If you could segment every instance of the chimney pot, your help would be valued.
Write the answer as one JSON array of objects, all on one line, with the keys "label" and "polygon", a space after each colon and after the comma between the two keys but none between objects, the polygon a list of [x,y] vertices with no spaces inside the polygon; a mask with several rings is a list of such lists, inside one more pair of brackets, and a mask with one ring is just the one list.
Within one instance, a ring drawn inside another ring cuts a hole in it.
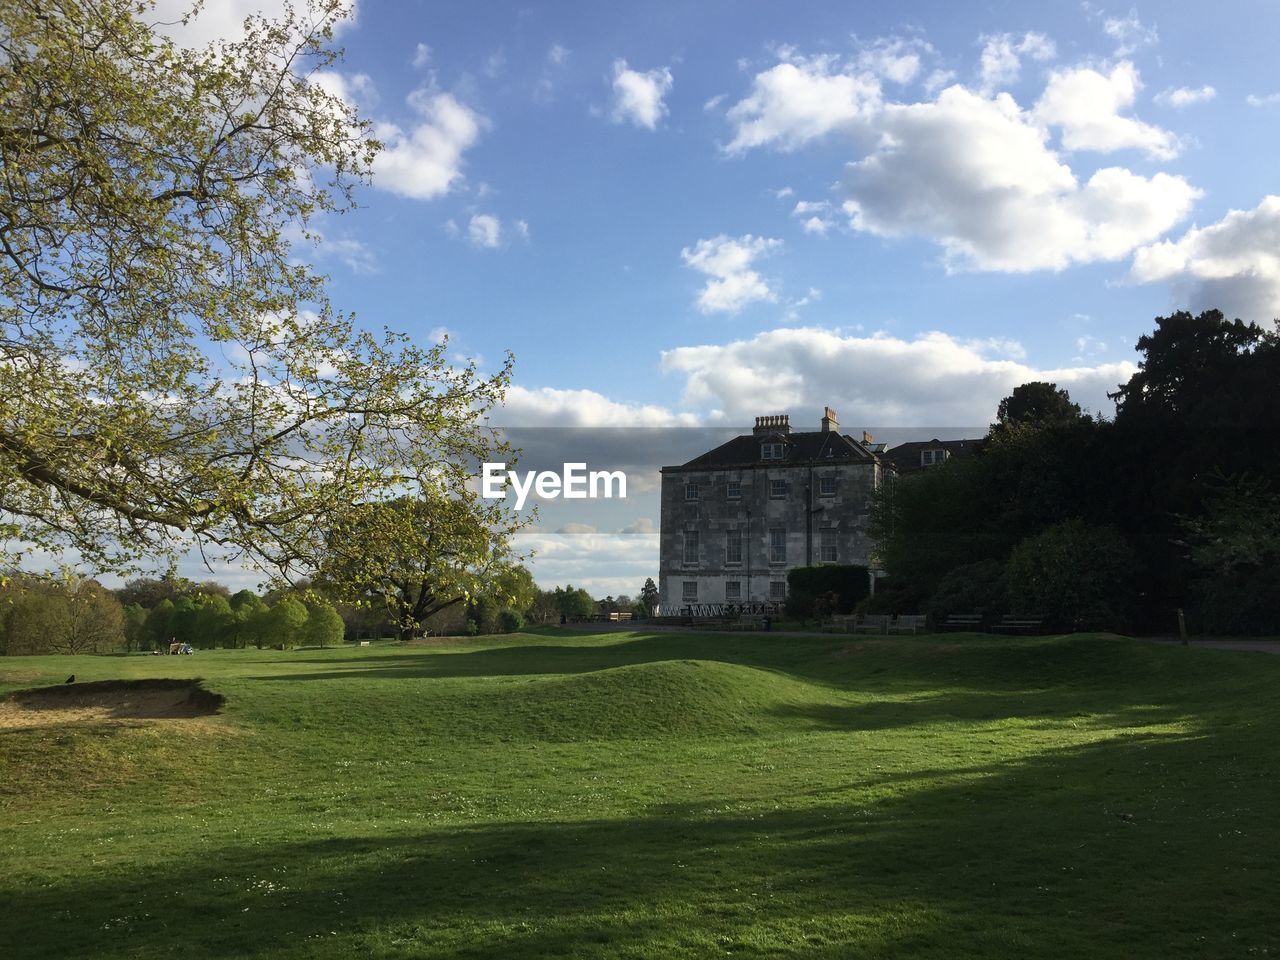
[{"label": "chimney pot", "polygon": [[829,407],[825,407],[823,417],[821,423],[821,432],[838,432],[838,419],[835,411]]}]

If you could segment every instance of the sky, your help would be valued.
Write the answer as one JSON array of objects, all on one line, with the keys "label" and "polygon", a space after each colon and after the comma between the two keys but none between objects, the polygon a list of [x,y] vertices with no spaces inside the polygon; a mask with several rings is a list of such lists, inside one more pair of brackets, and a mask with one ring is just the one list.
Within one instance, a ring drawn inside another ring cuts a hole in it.
[{"label": "sky", "polygon": [[[323,243],[300,252],[329,274],[332,300],[370,326],[400,328],[427,343],[447,334],[454,354],[495,369],[508,350],[515,355],[515,382],[495,420],[524,427],[747,426],[757,414],[790,413],[793,423],[815,429],[824,405],[837,409],[843,429],[985,426],[1001,397],[1025,380],[1052,379],[1093,412],[1111,414],[1106,394],[1135,370],[1134,341],[1171,310],[1216,308],[1259,323],[1280,316],[1280,73],[1274,53],[1280,7],[1269,1],[1106,6],[1100,3],[827,2],[469,3],[362,1],[338,35],[346,58],[319,81],[358,107],[386,146],[354,211],[319,222]],[[599,593],[635,592],[657,566],[656,536],[581,529],[576,535],[530,534],[539,581],[584,583]],[[278,3],[210,0],[200,20],[180,33],[185,43],[233,34],[244,14]]]}]

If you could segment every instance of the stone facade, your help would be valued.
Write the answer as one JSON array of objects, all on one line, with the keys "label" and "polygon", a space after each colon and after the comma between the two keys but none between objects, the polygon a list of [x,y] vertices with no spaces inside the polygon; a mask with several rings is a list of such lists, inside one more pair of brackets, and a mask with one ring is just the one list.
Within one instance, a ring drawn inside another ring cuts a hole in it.
[{"label": "stone facade", "polygon": [[759,417],[751,435],[740,436],[683,465],[662,467],[660,558],[661,608],[672,613],[694,605],[751,604],[785,599],[786,573],[793,567],[826,563],[867,565],[870,545],[867,530],[872,497],[881,480],[881,462],[868,444],[839,433],[834,411],[827,409],[819,431],[792,433],[786,416]]}]

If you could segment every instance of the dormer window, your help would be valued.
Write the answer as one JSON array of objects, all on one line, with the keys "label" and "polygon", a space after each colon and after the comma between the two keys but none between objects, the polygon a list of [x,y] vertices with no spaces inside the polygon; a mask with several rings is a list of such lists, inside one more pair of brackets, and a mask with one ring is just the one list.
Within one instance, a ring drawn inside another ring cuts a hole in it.
[{"label": "dormer window", "polygon": [[921,466],[924,467],[942,463],[947,459],[949,455],[948,451],[943,448],[927,449],[921,451]]},{"label": "dormer window", "polygon": [[780,460],[784,458],[785,445],[781,443],[772,442],[770,443],[765,443],[761,445],[761,456],[763,460]]}]

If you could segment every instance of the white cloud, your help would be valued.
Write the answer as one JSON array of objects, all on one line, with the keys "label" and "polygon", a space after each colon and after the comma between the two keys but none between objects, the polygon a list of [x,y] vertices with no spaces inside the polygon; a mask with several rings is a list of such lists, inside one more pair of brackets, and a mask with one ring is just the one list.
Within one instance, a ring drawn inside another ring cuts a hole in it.
[{"label": "white cloud", "polygon": [[[156,25],[157,32],[186,47],[201,47],[215,41],[237,41],[244,37],[243,24],[250,15],[261,15],[271,20],[279,20],[290,4],[285,0],[220,0],[203,4],[197,15],[184,24],[181,19],[190,12],[193,5],[192,0],[157,0],[152,15],[144,14],[144,19]],[[297,4],[302,22],[315,21],[316,5],[304,1]],[[346,17],[336,23],[337,30],[341,31],[355,22],[358,4],[352,2]]]},{"label": "white cloud", "polygon": [[558,43],[553,43],[549,49],[547,55],[547,61],[551,64],[558,67],[562,67],[567,64],[570,54],[570,50]]},{"label": "white cloud", "polygon": [[668,111],[664,99],[673,87],[673,76],[667,67],[641,72],[629,68],[626,59],[617,59],[613,65],[613,104],[611,117],[615,123],[631,122],[637,126],[653,130]]},{"label": "white cloud", "polygon": [[1258,95],[1250,94],[1245,98],[1248,105],[1256,107],[1263,107],[1280,104],[1280,92],[1276,92],[1268,95]]},{"label": "white cloud", "polygon": [[919,74],[921,67],[921,53],[932,53],[931,45],[917,39],[882,38],[863,49],[858,55],[857,62],[859,68],[897,84],[907,84]]},{"label": "white cloud", "polygon": [[463,153],[475,143],[487,123],[485,118],[461,103],[451,94],[422,89],[411,94],[407,100],[421,121],[407,130],[387,122],[375,124],[374,135],[385,144],[373,162],[374,185],[405,197],[424,200],[444,195],[462,178]]},{"label": "white cloud", "polygon": [[1207,102],[1215,98],[1217,92],[1213,86],[1205,85],[1198,88],[1185,87],[1175,88],[1169,88],[1156,95],[1153,99],[1159,104],[1176,108],[1181,108],[1192,105]]},{"label": "white cloud", "polygon": [[1020,74],[1022,57],[1026,56],[1037,61],[1044,61],[1054,58],[1056,51],[1054,43],[1044,35],[1036,32],[1027,32],[1020,39],[1009,33],[982,36],[983,46],[979,64],[980,85],[983,91],[990,92],[1014,82]]},{"label": "white cloud", "polygon": [[555,99],[556,87],[563,72],[567,69],[570,56],[570,50],[558,43],[553,43],[547,52],[541,72],[533,87],[533,101],[542,104],[549,104]]},{"label": "white cloud", "polygon": [[1117,42],[1115,56],[1126,57],[1142,47],[1154,45],[1159,42],[1158,30],[1153,26],[1144,25],[1139,18],[1135,9],[1131,9],[1124,18],[1115,17],[1104,19],[1103,32]]},{"label": "white cloud", "polygon": [[502,408],[493,414],[493,420],[505,427],[672,427],[697,425],[699,419],[694,415],[674,412],[662,406],[650,404],[633,404],[615,401],[595,391],[585,389],[531,388],[513,384],[507,391]]},{"label": "white cloud", "polygon": [[368,107],[377,103],[378,98],[376,88],[371,78],[366,73],[344,74],[333,71],[316,71],[310,75],[309,81],[330,95],[338,98],[351,107],[363,106]]},{"label": "white cloud", "polygon": [[937,331],[908,340],[885,335],[849,336],[835,330],[815,328],[780,328],[727,344],[681,347],[662,353],[663,370],[685,376],[683,405],[712,410],[728,422],[746,422],[763,411],[818,409],[828,404],[865,424],[904,426],[977,426],[991,422],[999,402],[1014,386],[1033,380],[1049,380],[1069,390],[1075,400],[1094,410],[1113,410],[1105,395],[1137,370],[1130,362],[1042,369],[1007,356],[1014,346],[1006,341],[963,342]]},{"label": "white cloud", "polygon": [[731,108],[726,115],[735,126],[734,138],[725,149],[731,153],[740,153],[755,147],[770,145],[789,152],[834,131],[850,128],[879,110],[881,94],[879,81],[868,72],[855,75],[840,72],[836,61],[830,57],[796,58],[781,63],[755,76],[750,94]]},{"label": "white cloud", "polygon": [[1045,142],[1047,131],[1020,110],[1006,93],[989,100],[958,85],[943,91],[936,102],[887,105],[877,123],[882,142],[872,154],[847,166],[845,183],[849,198],[844,205],[853,228],[883,236],[924,235],[942,244],[949,267],[1007,271],[1060,269],[1072,263],[1116,259],[1155,239],[1185,217],[1199,192],[1181,177],[1160,173],[1148,178],[1114,167],[1097,170],[1083,186]]},{"label": "white cloud", "polygon": [[421,68],[430,62],[432,54],[431,48],[425,43],[420,42],[416,44],[415,51],[411,64],[414,68]]},{"label": "white cloud", "polygon": [[1218,222],[1202,227],[1193,227],[1177,240],[1155,243],[1136,251],[1131,272],[1134,280],[1145,283],[1162,281],[1170,283],[1179,302],[1195,310],[1219,308],[1229,315],[1260,322],[1280,318],[1280,196],[1266,196],[1254,210],[1231,210]]},{"label": "white cloud", "polygon": [[686,265],[710,277],[698,296],[698,308],[704,313],[721,312],[736,313],[749,304],[760,301],[774,301],[777,297],[765,280],[752,267],[754,261],[769,254],[782,246],[781,240],[745,235],[736,239],[722,234],[710,239],[702,239],[692,248],[682,248],[681,255]]},{"label": "white cloud", "polygon": [[659,534],[636,531],[619,534],[601,533],[518,533],[514,539],[515,549],[522,554],[533,554],[524,564],[542,588],[572,583],[587,590],[597,599],[607,596],[636,595],[647,577],[658,578]]},{"label": "white cloud", "polygon": [[832,212],[832,205],[826,201],[797,201],[791,215],[801,220],[802,229],[807,233],[824,236],[835,224],[831,216]]},{"label": "white cloud", "polygon": [[491,214],[476,214],[471,217],[468,226],[468,240],[473,246],[490,249],[496,249],[502,242],[502,228],[500,220]]},{"label": "white cloud", "polygon": [[1109,152],[1127,148],[1137,148],[1157,159],[1171,159],[1180,151],[1177,139],[1170,132],[1130,117],[1122,116],[1120,112],[1131,107],[1141,86],[1137,72],[1132,63],[1125,61],[1118,64],[1106,75],[1088,67],[1078,67],[1054,72],[1034,109],[1034,115],[1044,123],[1061,128],[1061,141],[1064,149]]}]

